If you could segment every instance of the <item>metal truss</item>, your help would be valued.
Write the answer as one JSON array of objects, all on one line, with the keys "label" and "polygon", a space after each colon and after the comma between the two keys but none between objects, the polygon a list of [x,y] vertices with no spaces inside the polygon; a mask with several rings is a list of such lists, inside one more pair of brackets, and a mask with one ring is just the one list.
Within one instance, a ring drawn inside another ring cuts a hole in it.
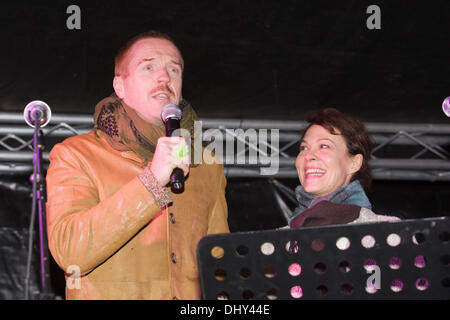
[{"label": "metal truss", "polygon": [[[282,183],[281,179],[297,179],[297,172],[295,168],[295,162],[302,133],[308,123],[301,121],[289,121],[218,119],[202,119],[202,142],[207,150],[212,150],[223,162],[227,178],[260,178],[269,179],[275,200],[286,221],[291,217],[292,211],[285,201],[291,202],[291,207],[298,205],[293,190]],[[369,163],[374,180],[450,181],[450,125],[432,124],[365,123],[374,145],[372,157]],[[22,113],[0,112],[0,175],[17,175],[30,174],[32,170],[32,143],[33,129],[25,124]],[[49,151],[54,145],[68,137],[89,132],[93,127],[92,115],[54,114],[48,126],[42,128],[46,149],[43,153],[44,170],[48,168]],[[278,162],[274,174],[262,175],[262,169],[272,166],[274,160]]]},{"label": "metal truss", "polygon": [[[218,153],[218,145],[223,144],[219,156],[223,161],[227,178],[243,177],[248,178],[297,178],[297,173],[294,165],[302,132],[307,124],[302,121],[288,121],[217,119],[202,119],[202,133],[203,145],[209,148],[213,146],[214,152]],[[374,179],[398,180],[450,181],[450,124],[405,124],[383,123],[365,123],[374,144],[372,158],[369,163]],[[32,141],[33,129],[25,124],[22,113],[0,112],[0,174],[29,174],[32,169]],[[48,155],[53,145],[71,136],[89,132],[93,126],[92,115],[63,114],[59,115],[54,114],[48,126],[42,129],[47,150],[43,154],[44,167],[48,167]],[[276,158],[278,162],[276,173],[264,176],[261,169],[273,166]]]}]

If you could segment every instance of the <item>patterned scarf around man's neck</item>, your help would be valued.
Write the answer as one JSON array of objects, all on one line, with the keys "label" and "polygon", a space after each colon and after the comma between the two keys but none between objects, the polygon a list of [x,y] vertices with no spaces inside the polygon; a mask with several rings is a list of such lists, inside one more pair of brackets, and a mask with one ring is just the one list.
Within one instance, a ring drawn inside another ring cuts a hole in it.
[{"label": "patterned scarf around man's neck", "polygon": [[367,208],[371,210],[372,208],[371,204],[364,191],[359,181],[357,179],[351,183],[347,185],[342,187],[330,194],[325,196],[320,197],[316,197],[309,193],[307,193],[301,185],[297,186],[295,190],[296,197],[299,203],[298,207],[294,211],[292,217],[288,220],[291,221],[296,217],[306,210],[312,207],[321,201],[329,201],[333,203],[340,204],[347,204],[354,205]]},{"label": "patterned scarf around man's neck", "polygon": [[[103,99],[96,105],[94,115],[94,128],[99,129],[104,132],[109,143],[113,148],[119,151],[133,151],[143,160],[141,164],[145,165],[152,159],[156,148],[157,140],[161,137],[165,136],[165,129],[164,125],[158,126],[151,124],[145,120],[133,109],[126,104],[113,93],[112,95]],[[180,122],[180,127],[189,131],[191,140],[191,157],[192,159],[194,152],[194,121],[198,120],[196,113],[188,102],[183,99],[179,105],[182,110],[182,118]],[[191,159],[191,167],[195,166]]]}]

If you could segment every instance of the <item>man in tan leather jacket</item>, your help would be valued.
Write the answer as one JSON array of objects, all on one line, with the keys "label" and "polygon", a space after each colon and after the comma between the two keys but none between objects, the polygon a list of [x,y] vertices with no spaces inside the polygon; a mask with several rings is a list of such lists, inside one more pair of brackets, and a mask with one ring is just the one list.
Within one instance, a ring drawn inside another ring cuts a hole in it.
[{"label": "man in tan leather jacket", "polygon": [[[132,39],[118,52],[113,84],[115,95],[100,102],[96,107],[95,128],[89,133],[69,138],[54,147],[50,154],[50,166],[47,173],[47,217],[49,246],[53,257],[66,274],[66,299],[197,299],[201,298],[196,251],[199,240],[207,234],[229,232],[225,194],[226,181],[222,165],[201,163],[193,167],[189,156],[175,156],[174,149],[187,146],[183,137],[164,137],[164,127],[160,117],[161,109],[169,103],[179,105],[182,101],[181,90],[184,62],[178,49],[168,37],[157,32],[148,32]],[[171,172],[176,167],[182,168],[186,177],[184,192],[176,195],[166,188]],[[181,121],[188,128],[193,123]]]}]

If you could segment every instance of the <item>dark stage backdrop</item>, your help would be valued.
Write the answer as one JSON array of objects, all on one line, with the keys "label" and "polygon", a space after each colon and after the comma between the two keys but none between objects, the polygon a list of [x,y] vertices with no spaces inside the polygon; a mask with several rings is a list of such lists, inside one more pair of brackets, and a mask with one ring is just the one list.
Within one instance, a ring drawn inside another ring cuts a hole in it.
[{"label": "dark stage backdrop", "polygon": [[[332,106],[361,117],[365,122],[432,123],[450,123],[441,108],[442,101],[450,94],[450,63],[448,47],[450,36],[450,1],[381,1],[377,0],[313,1],[286,0],[280,1],[241,1],[227,0],[205,1],[105,1],[37,1],[7,0],[0,3],[0,34],[2,41],[0,53],[0,111],[22,111],[28,102],[38,99],[46,101],[55,113],[92,113],[95,103],[112,92],[113,62],[115,53],[122,43],[135,34],[150,29],[159,29],[172,35],[183,53],[186,65],[182,95],[193,104],[201,117],[304,120],[305,113],[312,109]],[[0,298],[21,297],[26,239],[31,198],[29,176],[1,177],[0,231],[3,239],[1,281],[4,288]],[[375,181],[371,197],[375,212],[409,218],[417,218],[450,215],[450,189],[448,183],[385,181]],[[269,181],[264,179],[229,179],[227,189],[230,229],[235,232],[276,228],[286,223],[274,199]],[[374,3],[381,9],[381,29],[369,30],[366,23],[370,16],[365,10]],[[69,29],[66,24],[74,12],[67,13],[68,6],[76,4],[81,12],[80,29]],[[52,263],[55,292],[63,296],[62,272]],[[296,179],[282,181],[293,188],[297,185]],[[6,260],[12,252],[20,252],[16,260]]]},{"label": "dark stage backdrop", "polygon": [[[95,104],[112,91],[113,57],[120,45],[134,34],[150,29],[159,29],[172,35],[178,43],[186,61],[184,96],[193,103],[201,117],[289,119],[303,119],[307,110],[332,106],[360,115],[365,121],[386,122],[448,122],[441,109],[442,100],[450,94],[448,47],[450,24],[450,3],[446,1],[382,1],[378,0],[314,1],[285,0],[279,1],[243,1],[227,0],[205,1],[116,1],[108,0],[86,1],[39,1],[5,0],[0,3],[2,50],[1,48],[0,110],[22,110],[29,101],[39,99],[46,101],[54,112],[91,113]],[[368,29],[366,22],[373,15],[366,12],[370,4],[380,7],[380,29]],[[66,9],[73,4],[80,8],[80,29],[70,29],[74,12]]]}]

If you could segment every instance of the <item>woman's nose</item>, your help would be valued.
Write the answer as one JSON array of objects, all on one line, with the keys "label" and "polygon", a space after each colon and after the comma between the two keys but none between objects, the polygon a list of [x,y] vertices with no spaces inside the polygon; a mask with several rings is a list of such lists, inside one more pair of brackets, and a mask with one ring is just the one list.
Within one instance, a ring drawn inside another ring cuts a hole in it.
[{"label": "woman's nose", "polygon": [[308,149],[307,151],[306,149],[304,156],[306,160],[312,160],[316,159],[315,152],[313,149]]}]

